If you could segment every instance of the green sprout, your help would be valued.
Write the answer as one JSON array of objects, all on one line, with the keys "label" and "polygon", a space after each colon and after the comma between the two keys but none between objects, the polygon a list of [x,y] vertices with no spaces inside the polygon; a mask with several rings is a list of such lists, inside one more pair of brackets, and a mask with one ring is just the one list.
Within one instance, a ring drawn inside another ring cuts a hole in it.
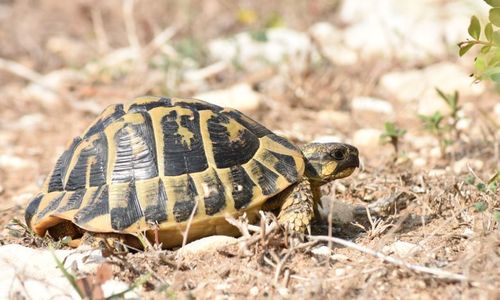
[{"label": "green sprout", "polygon": [[436,89],[437,93],[443,101],[447,104],[450,109],[450,114],[444,115],[438,111],[433,114],[428,116],[424,115],[419,116],[423,124],[423,128],[438,138],[441,155],[444,159],[446,152],[446,148],[453,143],[453,140],[458,140],[460,137],[460,132],[457,125],[460,118],[458,113],[461,109],[459,102],[459,95],[458,91],[454,91],[452,94],[448,94],[437,88]]},{"label": "green sprout", "polygon": [[[489,11],[488,23],[484,27],[482,31],[481,25],[478,18],[476,16],[472,16],[468,29],[468,33],[472,39],[468,39],[459,43],[459,55],[462,56],[469,51],[472,47],[477,46],[481,47],[480,50],[475,59],[475,67],[476,71],[475,76],[478,80],[484,79],[488,79],[498,83],[500,82],[500,4],[500,0],[484,0],[488,5],[492,7]],[[483,32],[484,38],[485,39],[481,39],[481,32]]]},{"label": "green sprout", "polygon": [[395,123],[391,122],[385,122],[384,127],[384,132],[380,135],[380,139],[382,143],[387,144],[385,143],[389,143],[393,146],[395,154],[395,159],[397,159],[399,151],[399,142],[401,138],[405,135],[407,131],[404,129],[398,128]]}]

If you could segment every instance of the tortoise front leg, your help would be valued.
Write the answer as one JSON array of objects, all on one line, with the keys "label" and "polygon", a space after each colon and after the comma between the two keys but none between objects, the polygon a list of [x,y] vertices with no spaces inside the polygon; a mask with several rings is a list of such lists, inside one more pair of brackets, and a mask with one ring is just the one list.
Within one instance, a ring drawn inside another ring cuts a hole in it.
[{"label": "tortoise front leg", "polygon": [[314,216],[314,200],[311,186],[308,180],[304,179],[291,187],[292,189],[289,195],[285,198],[283,200],[280,212],[278,216],[278,222],[287,229],[292,232],[305,233],[309,226]]}]

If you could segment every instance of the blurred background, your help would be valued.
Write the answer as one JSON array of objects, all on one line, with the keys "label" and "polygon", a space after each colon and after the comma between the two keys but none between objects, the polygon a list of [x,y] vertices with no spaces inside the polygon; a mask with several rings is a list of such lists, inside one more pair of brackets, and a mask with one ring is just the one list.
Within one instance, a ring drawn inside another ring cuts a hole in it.
[{"label": "blurred background", "polygon": [[399,188],[419,195],[419,208],[438,214],[457,205],[446,201],[448,193],[458,183],[468,185],[476,197],[464,199],[463,206],[486,201],[491,212],[499,206],[496,185],[483,195],[477,183],[488,184],[499,168],[499,135],[500,104],[499,87],[490,81],[476,81],[472,76],[475,50],[459,58],[457,43],[468,38],[467,29],[472,15],[477,15],[483,25],[489,8],[480,0],[334,0],[232,1],[224,0],[180,1],[113,0],[109,1],[1,0],[0,9],[0,225],[4,226],[14,217],[22,218],[24,206],[39,189],[42,181],[71,139],[80,134],[105,107],[111,104],[129,101],[140,95],[161,95],[173,97],[193,97],[238,109],[280,134],[299,144],[314,141],[342,141],[352,143],[360,149],[364,170],[335,187],[349,200],[367,203]]}]

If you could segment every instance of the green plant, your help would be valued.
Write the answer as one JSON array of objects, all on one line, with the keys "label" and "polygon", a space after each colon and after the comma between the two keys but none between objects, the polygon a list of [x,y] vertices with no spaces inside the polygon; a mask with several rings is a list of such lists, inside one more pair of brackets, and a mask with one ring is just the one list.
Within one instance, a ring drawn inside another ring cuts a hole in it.
[{"label": "green plant", "polygon": [[393,146],[395,153],[395,158],[396,160],[399,152],[399,142],[401,138],[405,135],[407,131],[404,129],[399,128],[395,123],[391,122],[385,122],[384,127],[384,132],[380,135],[380,139],[383,144],[389,143]]},{"label": "green plant", "polygon": [[445,137],[446,127],[442,123],[444,116],[438,111],[432,115],[428,116],[424,115],[419,116],[423,123],[424,129],[428,131],[432,134],[435,135],[438,140],[440,148],[441,156],[444,157],[446,152],[446,147],[449,143]]},{"label": "green plant", "polygon": [[436,91],[440,97],[448,106],[450,110],[450,114],[444,115],[438,111],[433,114],[428,116],[424,115],[419,116],[423,124],[424,129],[435,135],[439,142],[441,156],[445,157],[447,146],[451,145],[454,140],[458,140],[460,137],[460,131],[457,127],[457,124],[460,119],[459,114],[461,107],[459,104],[459,95],[458,91],[455,91],[451,94],[447,94],[436,87]]},{"label": "green plant", "polygon": [[77,280],[76,276],[68,272],[61,260],[59,260],[55,253],[54,247],[50,247],[50,250],[58,268],[60,269],[64,276],[75,290],[82,299],[84,296],[84,294],[77,284]]},{"label": "green plant", "polygon": [[481,46],[480,50],[475,59],[475,76],[478,80],[485,79],[489,79],[498,83],[500,82],[500,4],[500,0],[484,0],[488,5],[492,7],[489,11],[488,23],[484,26],[483,31],[484,39],[481,39],[481,25],[478,18],[476,16],[472,16],[468,29],[468,33],[472,39],[468,39],[459,43],[459,55],[462,56],[475,46]]},{"label": "green plant", "polygon": [[447,104],[450,109],[450,112],[448,116],[450,122],[449,123],[449,130],[451,130],[457,140],[460,136],[460,132],[457,127],[457,124],[459,120],[458,112],[460,111],[461,107],[459,104],[459,95],[458,91],[454,91],[454,93],[452,94],[447,94],[440,90],[441,89],[436,88],[436,91],[442,100]]},{"label": "green plant", "polygon": [[[495,173],[488,181],[484,181],[479,177],[471,170],[471,174],[470,174],[465,178],[464,182],[469,185],[474,186],[480,193],[486,197],[491,196],[496,197],[497,195],[498,184],[500,181],[500,170]],[[475,203],[473,207],[476,212],[485,212],[488,208],[488,202],[482,200]],[[494,218],[496,221],[500,214],[499,210],[494,213]]]}]

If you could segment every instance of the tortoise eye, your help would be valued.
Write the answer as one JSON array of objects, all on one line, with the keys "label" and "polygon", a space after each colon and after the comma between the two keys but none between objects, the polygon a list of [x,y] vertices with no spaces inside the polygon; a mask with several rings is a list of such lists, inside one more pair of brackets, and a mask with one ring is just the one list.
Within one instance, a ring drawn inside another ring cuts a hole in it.
[{"label": "tortoise eye", "polygon": [[331,157],[332,157],[336,160],[343,160],[345,157],[345,151],[342,149],[337,149],[330,152]]}]

